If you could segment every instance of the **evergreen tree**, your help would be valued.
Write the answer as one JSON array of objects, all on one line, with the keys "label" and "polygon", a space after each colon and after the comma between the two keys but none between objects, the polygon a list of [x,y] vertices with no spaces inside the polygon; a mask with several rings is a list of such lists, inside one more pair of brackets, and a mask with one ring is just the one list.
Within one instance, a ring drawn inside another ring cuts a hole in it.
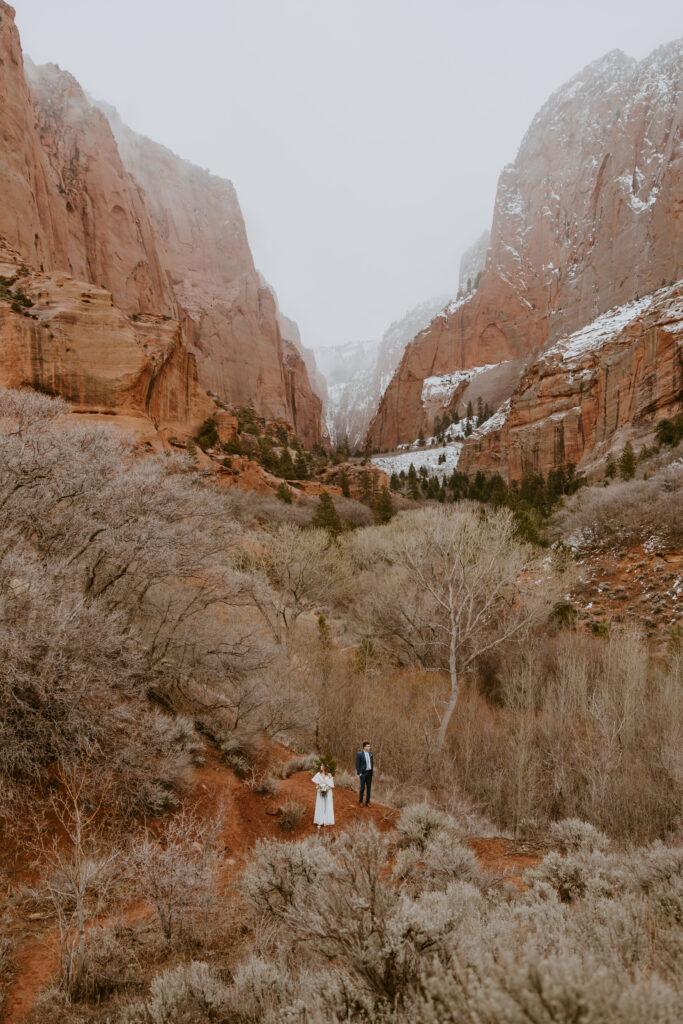
[{"label": "evergreen tree", "polygon": [[466,417],[469,422],[473,419],[473,408],[471,400],[470,400],[467,405]]},{"label": "evergreen tree", "polygon": [[398,475],[394,471],[390,478],[390,489],[395,492],[399,491],[401,487],[401,482]]},{"label": "evergreen tree", "polygon": [[424,433],[422,427],[420,427],[420,429],[417,440],[418,446],[423,447],[425,444],[425,440]]},{"label": "evergreen tree", "polygon": [[360,482],[359,497],[360,501],[367,504],[371,504],[374,496],[373,480],[369,471],[366,469],[362,471],[360,478]]},{"label": "evergreen tree", "polygon": [[204,452],[211,448],[218,442],[219,438],[217,427],[217,421],[212,417],[208,417],[202,424],[196,439],[199,446]]},{"label": "evergreen tree", "polygon": [[459,414],[458,413],[456,408],[453,412],[452,419],[453,424],[455,425],[459,424],[460,420]]},{"label": "evergreen tree", "polygon": [[318,633],[318,643],[321,648],[326,650],[332,647],[332,636],[329,624],[326,618],[323,614],[319,614],[317,619]]},{"label": "evergreen tree", "polygon": [[326,491],[322,491],[311,525],[318,528],[326,529],[334,537],[338,536],[342,530],[342,524],[330,494]]},{"label": "evergreen tree", "polygon": [[286,446],[282,451],[279,460],[278,472],[282,478],[290,480],[295,478],[295,467],[289,450]]},{"label": "evergreen tree", "polygon": [[349,479],[345,467],[342,467],[338,476],[338,482],[344,497],[349,498],[350,496],[350,492]]},{"label": "evergreen tree", "polygon": [[418,500],[420,495],[419,492],[417,474],[413,463],[411,463],[409,469],[407,478],[408,480],[408,496],[414,500]]},{"label": "evergreen tree", "polygon": [[655,428],[655,436],[658,444],[676,447],[680,442],[683,437],[683,415],[679,415],[675,420],[665,419],[658,421]]},{"label": "evergreen tree", "polygon": [[637,463],[633,447],[629,440],[625,446],[619,460],[619,475],[624,480],[630,480],[635,476]]},{"label": "evergreen tree", "polygon": [[276,495],[279,499],[288,504],[292,504],[292,494],[291,490],[283,480],[277,488]]},{"label": "evergreen tree", "polygon": [[303,450],[300,447],[297,451],[296,459],[294,465],[295,478],[300,480],[308,478],[308,467]]},{"label": "evergreen tree", "polygon": [[477,400],[477,425],[481,425],[484,420],[484,410],[483,401],[480,395]]},{"label": "evergreen tree", "polygon": [[473,428],[470,419],[468,419],[466,423],[464,432],[465,436],[465,437],[469,437],[472,433],[473,432]]},{"label": "evergreen tree", "polygon": [[374,520],[376,524],[386,524],[394,517],[395,510],[389,490],[386,486],[383,486],[374,504]]}]

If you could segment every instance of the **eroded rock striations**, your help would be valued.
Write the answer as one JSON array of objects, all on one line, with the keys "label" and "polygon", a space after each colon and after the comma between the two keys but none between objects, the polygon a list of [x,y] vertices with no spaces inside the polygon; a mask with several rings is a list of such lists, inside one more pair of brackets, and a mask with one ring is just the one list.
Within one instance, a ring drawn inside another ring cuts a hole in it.
[{"label": "eroded rock striations", "polygon": [[480,469],[498,472],[506,478],[519,480],[525,472],[545,473],[552,467],[572,463],[587,469],[631,433],[680,411],[683,394],[683,281],[601,315],[596,320],[546,349],[527,371],[505,406],[464,444],[457,467],[467,473]]},{"label": "eroded rock striations", "polygon": [[[189,378],[227,404],[252,405],[260,416],[288,421],[308,445],[321,439],[321,403],[311,388],[303,358],[280,334],[274,295],[259,281],[233,185],[185,162],[166,149],[125,129],[113,111],[93,104],[73,78],[54,65],[37,68],[23,60],[12,8],[0,1],[0,237],[37,276],[36,286],[50,292],[55,271],[72,277],[74,292],[95,285],[89,303],[107,302],[99,293],[109,292],[116,314],[92,345],[92,365],[84,376],[82,365],[68,369],[77,347],[65,345],[51,371],[49,359],[58,357],[52,346],[41,346],[39,367],[35,348],[22,349],[25,382],[51,375],[56,389],[68,398],[66,380],[78,378],[79,405],[99,408],[104,392],[110,401],[120,390],[97,378],[100,364],[115,374],[113,353],[126,351],[131,339],[156,323],[165,339],[173,338],[175,356],[166,360],[167,393],[187,391]],[[71,304],[72,334],[95,326],[79,305]],[[175,405],[197,410],[208,403],[180,400]],[[7,336],[16,319],[8,317],[4,329]],[[120,372],[125,378],[131,368],[124,359]],[[27,324],[18,325],[18,337],[25,338]],[[171,380],[173,366],[180,372],[176,382]]]},{"label": "eroded rock striations", "polygon": [[368,434],[373,448],[387,449],[431,433],[433,411],[423,405],[424,380],[504,361],[518,367],[518,379],[541,350],[589,323],[603,313],[683,277],[683,157],[681,148],[683,40],[657,49],[640,63],[615,50],[586,68],[550,97],[532,122],[514,162],[500,175],[486,263],[475,293],[449,305],[409,347],[382,400]]}]

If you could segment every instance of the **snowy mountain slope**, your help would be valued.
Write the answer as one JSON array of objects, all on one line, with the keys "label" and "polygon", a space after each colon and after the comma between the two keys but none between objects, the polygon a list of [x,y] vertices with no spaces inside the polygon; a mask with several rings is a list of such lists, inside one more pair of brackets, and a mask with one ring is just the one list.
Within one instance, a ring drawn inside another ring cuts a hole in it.
[{"label": "snowy mountain slope", "polygon": [[317,362],[328,383],[327,426],[333,443],[340,443],[346,438],[353,450],[363,445],[368,426],[375,412],[382,394],[389,383],[406,347],[448,302],[449,296],[437,296],[416,306],[390,325],[380,341],[354,343],[318,350]]}]

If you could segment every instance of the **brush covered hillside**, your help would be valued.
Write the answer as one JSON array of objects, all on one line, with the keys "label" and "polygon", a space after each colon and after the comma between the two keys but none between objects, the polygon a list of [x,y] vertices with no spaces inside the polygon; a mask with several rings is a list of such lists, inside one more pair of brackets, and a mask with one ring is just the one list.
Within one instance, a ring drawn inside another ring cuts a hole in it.
[{"label": "brush covered hillside", "polygon": [[468,472],[497,470],[509,483],[527,471],[545,474],[572,460],[582,469],[625,443],[629,436],[649,444],[656,420],[680,412],[682,391],[679,281],[683,275],[683,145],[681,129],[683,42],[679,40],[657,49],[640,63],[615,50],[584,69],[549,98],[528,128],[515,161],[500,174],[487,259],[473,293],[456,298],[411,344],[384,395],[368,433],[369,446],[383,451],[438,433],[444,419],[463,418],[470,403],[488,405],[496,417],[465,440],[461,466]]},{"label": "brush covered hillside", "polygon": [[[549,549],[523,541],[514,512],[477,501],[405,500],[402,512],[378,500],[373,520],[366,505],[324,494],[314,503],[223,487],[188,455],[146,454],[112,428],[66,419],[64,402],[35,392],[0,392],[0,878],[0,1003],[8,1024],[333,1021],[526,1021],[681,1021],[680,905],[683,888],[681,747],[683,643],[668,614],[658,642],[648,641],[641,624],[613,617],[588,630],[583,615],[593,601],[576,590],[584,554],[640,539],[644,505],[659,504],[656,554],[680,542],[680,517],[674,516],[677,429],[664,429],[646,481],[632,478],[627,458],[610,488],[585,487],[563,503],[550,525],[567,544]],[[323,756],[336,771],[335,826],[319,834],[313,825],[313,773]],[[360,740],[370,736],[377,767],[372,807],[358,808],[353,764]],[[667,560],[658,593],[680,591]]]},{"label": "brush covered hillside", "polygon": [[227,405],[251,404],[259,416],[288,422],[308,447],[322,439],[321,400],[312,390],[302,352],[280,332],[276,299],[255,270],[237,197],[232,184],[184,161],[161,146],[130,131],[111,109],[93,104],[72,76],[53,65],[36,67],[22,55],[13,9],[0,2],[0,238],[4,292],[0,296],[0,383],[5,386],[28,385],[65,398],[82,414],[121,416],[146,439],[159,430],[190,436],[214,407],[206,391]]}]

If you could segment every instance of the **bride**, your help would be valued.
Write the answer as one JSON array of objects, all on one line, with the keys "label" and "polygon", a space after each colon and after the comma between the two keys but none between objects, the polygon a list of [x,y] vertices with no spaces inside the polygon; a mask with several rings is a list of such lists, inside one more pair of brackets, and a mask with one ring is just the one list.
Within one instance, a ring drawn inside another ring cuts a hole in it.
[{"label": "bride", "polygon": [[335,824],[333,801],[334,778],[323,763],[312,781],[316,786],[317,792],[314,818],[314,822],[318,827],[331,825]]}]

